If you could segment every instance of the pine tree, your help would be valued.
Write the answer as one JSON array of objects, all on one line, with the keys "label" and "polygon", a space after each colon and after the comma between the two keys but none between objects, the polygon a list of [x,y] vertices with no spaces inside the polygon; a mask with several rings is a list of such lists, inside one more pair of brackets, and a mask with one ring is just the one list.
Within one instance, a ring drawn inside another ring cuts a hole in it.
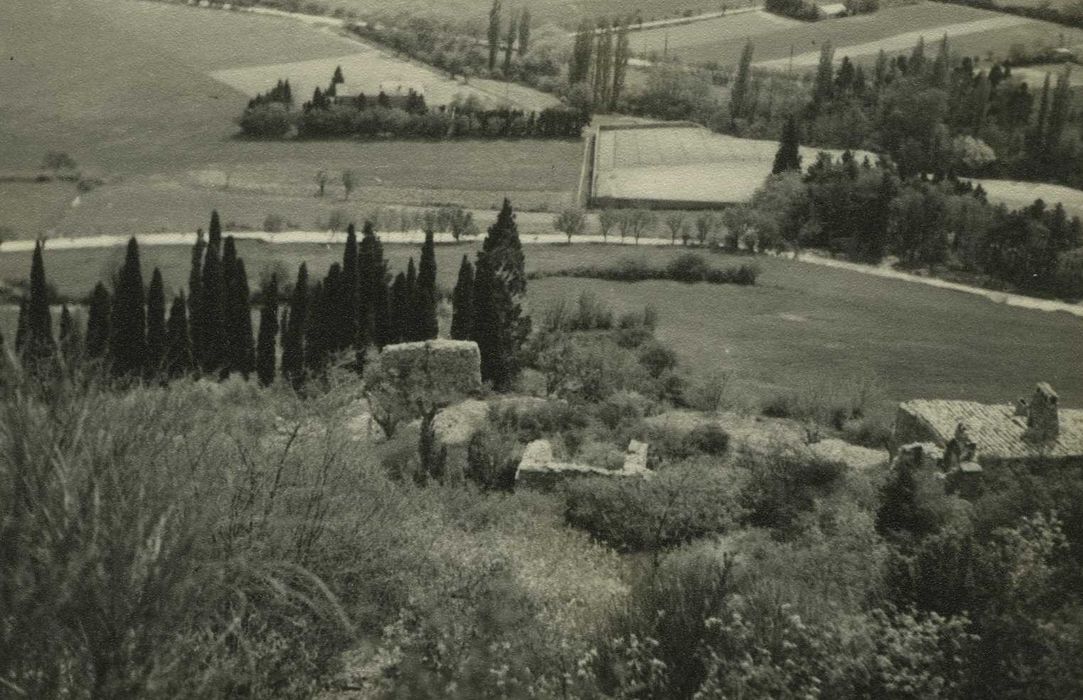
[{"label": "pine tree", "polygon": [[522,346],[530,332],[530,320],[521,309],[526,290],[525,264],[514,215],[509,201],[505,199],[497,220],[489,229],[475,267],[473,339],[479,344],[482,378],[501,391],[508,389],[519,373],[519,358]]},{"label": "pine tree", "polygon": [[497,53],[499,49],[500,37],[501,15],[501,0],[493,0],[489,15],[489,21],[487,38],[489,51],[488,58],[488,68],[491,73],[495,70]]},{"label": "pine tree", "polygon": [[348,226],[342,266],[342,276],[338,304],[338,318],[336,322],[337,338],[335,345],[336,352],[352,348],[359,353],[363,352],[366,342],[363,334],[365,330],[359,320],[361,308],[360,299],[360,277],[359,254],[355,228],[352,223]]},{"label": "pine tree", "polygon": [[59,337],[61,353],[66,362],[71,363],[77,362],[82,354],[82,336],[66,304],[63,304],[61,311],[59,330]]},{"label": "pine tree", "polygon": [[29,292],[26,302],[24,329],[21,339],[17,337],[17,346],[24,360],[31,365],[39,365],[55,355],[56,345],[52,331],[51,313],[49,308],[48,287],[44,268],[42,243],[38,241],[35,245],[32,261]]},{"label": "pine tree", "polygon": [[128,243],[125,260],[119,272],[113,301],[111,334],[109,348],[113,371],[117,376],[132,377],[142,376],[146,359],[146,302],[137,241],[133,236]]},{"label": "pine tree", "polygon": [[164,365],[167,376],[171,378],[179,378],[192,372],[195,366],[190,339],[189,324],[186,311],[187,305],[183,292],[173,299],[166,328],[166,341]]},{"label": "pine tree", "polygon": [[437,299],[436,278],[437,274],[433,231],[425,232],[425,241],[422,247],[420,259],[415,297],[416,301],[417,340],[426,340],[438,338],[439,328],[437,314]]},{"label": "pine tree", "polygon": [[295,389],[300,387],[304,379],[304,335],[308,310],[308,276],[306,264],[300,263],[291,299],[288,320],[284,323],[283,352],[281,364],[282,373]]},{"label": "pine tree", "polygon": [[795,117],[791,115],[787,119],[784,126],[778,150],[776,154],[771,174],[777,174],[792,170],[801,171],[801,157],[799,151],[799,139]]},{"label": "pine tree", "polygon": [[453,294],[452,304],[453,308],[450,335],[453,340],[469,340],[473,338],[474,315],[474,270],[467,256],[463,255],[461,264]]},{"label": "pine tree", "polygon": [[814,84],[812,105],[814,110],[819,109],[833,97],[834,73],[833,63],[834,49],[830,41],[825,41],[821,47],[820,57]]},{"label": "pine tree", "polygon": [[260,383],[264,386],[268,386],[274,382],[276,362],[276,343],[278,335],[278,290],[277,277],[272,275],[267,285],[262,289],[263,305],[261,309],[257,348],[256,370]]},{"label": "pine tree", "polygon": [[109,339],[111,333],[111,303],[110,296],[103,282],[98,282],[91,295],[89,305],[85,347],[86,356],[91,359],[102,359],[107,355]]},{"label": "pine tree", "polygon": [[925,67],[925,47],[924,36],[920,36],[917,43],[914,47],[907,62],[907,73],[911,75],[919,77],[923,74]]},{"label": "pine tree", "polygon": [[730,112],[731,124],[735,124],[738,119],[746,116],[747,102],[750,84],[751,68],[754,46],[749,39],[743,48],[736,75],[731,92],[730,101]]},{"label": "pine tree", "polygon": [[164,285],[160,270],[156,267],[153,272],[150,286],[147,295],[146,318],[146,335],[147,339],[145,364],[147,377],[153,377],[159,375],[163,368],[166,346],[166,329]]}]

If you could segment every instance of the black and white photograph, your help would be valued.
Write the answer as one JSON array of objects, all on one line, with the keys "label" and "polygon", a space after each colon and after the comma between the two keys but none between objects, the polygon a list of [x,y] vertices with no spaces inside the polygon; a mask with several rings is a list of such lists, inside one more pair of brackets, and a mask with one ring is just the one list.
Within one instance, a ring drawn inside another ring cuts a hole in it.
[{"label": "black and white photograph", "polygon": [[1083,0],[0,0],[0,700],[1083,700]]}]

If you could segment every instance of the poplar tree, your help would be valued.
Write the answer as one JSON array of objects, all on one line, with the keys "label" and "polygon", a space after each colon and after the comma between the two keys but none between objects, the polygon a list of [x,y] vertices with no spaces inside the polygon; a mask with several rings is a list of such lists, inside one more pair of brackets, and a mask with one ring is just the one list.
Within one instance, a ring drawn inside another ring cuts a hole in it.
[{"label": "poplar tree", "polygon": [[613,59],[612,82],[609,97],[609,109],[615,112],[621,94],[625,86],[628,62],[631,55],[627,22],[623,21],[618,31],[615,50]]},{"label": "poplar tree", "polygon": [[23,328],[22,337],[17,336],[17,349],[29,365],[36,365],[54,356],[56,349],[56,345],[52,332],[51,314],[49,307],[48,289],[44,267],[42,242],[38,241],[35,245],[31,267],[29,293],[25,301],[25,313],[20,309]]},{"label": "poplar tree", "polygon": [[777,174],[789,171],[801,171],[801,158],[799,150],[799,139],[795,116],[790,115],[785,122],[782,133],[779,148],[776,154],[771,174]]},{"label": "poplar tree", "polygon": [[735,124],[737,120],[745,115],[750,85],[751,73],[751,66],[754,48],[753,43],[749,39],[743,48],[730,96],[730,114],[731,124]]},{"label": "poplar tree", "polygon": [[439,328],[437,313],[437,293],[436,282],[437,272],[433,231],[425,232],[425,241],[422,247],[418,272],[416,291],[416,306],[417,340],[425,340],[438,338]]},{"label": "poplar tree", "polygon": [[169,378],[178,378],[184,376],[192,372],[195,366],[190,339],[187,304],[182,291],[172,302],[166,329],[166,342],[164,362],[165,372]]},{"label": "poplar tree", "polygon": [[146,364],[147,339],[146,334],[146,301],[137,241],[133,236],[128,243],[125,260],[119,272],[113,300],[111,332],[109,350],[114,374],[123,377],[136,377],[142,374]]},{"label": "poplar tree", "polygon": [[85,346],[86,357],[93,359],[101,359],[106,356],[111,332],[111,304],[109,292],[102,282],[98,282],[95,286],[91,295],[89,304]]},{"label": "poplar tree", "polygon": [[607,106],[610,88],[613,52],[613,38],[611,28],[604,22],[599,24],[596,40],[597,44],[595,52],[593,91],[593,100],[595,105],[603,110]]},{"label": "poplar tree", "polygon": [[259,381],[263,386],[268,386],[274,382],[276,359],[276,342],[278,334],[278,290],[277,277],[273,274],[269,281],[262,289],[263,304],[261,309],[256,356],[256,370]]},{"label": "poplar tree", "polygon": [[450,337],[455,340],[473,340],[474,314],[474,268],[465,254],[462,259],[452,300],[452,319],[450,333]]},{"label": "poplar tree", "polygon": [[489,51],[488,58],[488,68],[490,72],[495,71],[497,53],[499,49],[501,22],[501,0],[493,0],[489,15],[489,21],[487,38]]},{"label": "poplar tree", "polygon": [[507,390],[520,372],[519,358],[522,346],[530,332],[530,318],[523,313],[522,303],[526,290],[525,264],[514,213],[509,202],[506,198],[496,221],[489,229],[477,258],[474,289],[474,321],[473,338],[480,345],[482,378],[500,391]]},{"label": "poplar tree", "polygon": [[531,17],[529,8],[524,8],[520,14],[518,26],[518,53],[521,58],[527,53],[530,39],[531,25]]},{"label": "poplar tree", "polygon": [[156,267],[153,272],[150,286],[147,295],[146,318],[146,335],[147,339],[145,365],[147,377],[155,377],[163,371],[166,346],[165,298],[163,280],[160,270]]},{"label": "poplar tree", "polygon": [[518,32],[517,25],[517,19],[514,12],[509,16],[507,32],[505,36],[503,71],[505,79],[509,78],[510,72],[515,40]]},{"label": "poplar tree", "polygon": [[591,69],[595,30],[594,25],[585,19],[581,22],[575,37],[569,65],[568,77],[569,85],[574,85],[584,81],[588,78]]},{"label": "poplar tree", "polygon": [[308,275],[305,263],[300,263],[290,303],[288,320],[283,341],[283,352],[281,364],[282,373],[295,389],[300,388],[304,378],[304,334],[308,309]]}]

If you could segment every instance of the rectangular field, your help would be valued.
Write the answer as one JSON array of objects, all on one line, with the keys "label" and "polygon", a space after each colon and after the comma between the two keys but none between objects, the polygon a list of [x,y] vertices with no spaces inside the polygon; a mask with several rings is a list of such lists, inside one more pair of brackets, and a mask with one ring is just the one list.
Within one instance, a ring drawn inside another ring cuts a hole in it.
[{"label": "rectangular field", "polygon": [[[592,193],[596,199],[646,201],[678,207],[688,204],[722,204],[748,201],[770,173],[778,146],[777,142],[746,139],[712,133],[705,128],[691,127],[650,128],[601,130],[598,137],[595,178]],[[813,162],[819,149],[801,148],[803,163],[807,165]],[[840,151],[829,151],[834,156],[842,155]]]},{"label": "rectangular field", "polygon": [[665,51],[685,58],[690,55],[705,55],[716,50],[722,45],[733,43],[743,44],[748,39],[755,41],[757,37],[797,26],[803,26],[801,22],[762,11],[737,13],[717,18],[681,25],[633,32],[629,38],[634,55],[662,55]]}]

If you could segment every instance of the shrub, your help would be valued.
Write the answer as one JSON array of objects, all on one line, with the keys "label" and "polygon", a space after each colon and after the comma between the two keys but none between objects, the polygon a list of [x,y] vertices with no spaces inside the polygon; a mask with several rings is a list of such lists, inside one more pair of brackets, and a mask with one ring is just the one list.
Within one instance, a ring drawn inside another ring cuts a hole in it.
[{"label": "shrub", "polygon": [[688,466],[657,472],[649,479],[634,477],[602,477],[583,479],[568,483],[565,487],[566,506],[565,517],[570,525],[581,528],[600,540],[622,551],[654,551],[660,548],[673,546],[704,536],[727,532],[742,515],[735,498],[738,473],[716,467]]},{"label": "shrub", "polygon": [[668,279],[688,283],[704,282],[710,269],[706,261],[700,256],[693,253],[685,253],[672,260],[667,266],[666,275]]},{"label": "shrub", "polygon": [[560,399],[537,404],[522,406],[509,405],[502,408],[498,407],[491,408],[491,422],[501,431],[515,433],[519,442],[526,443],[558,434],[578,431],[587,427],[589,422],[588,415],[580,408]]},{"label": "shrub", "polygon": [[614,324],[614,315],[612,311],[598,300],[596,296],[588,292],[584,292],[579,295],[574,309],[569,309],[565,301],[561,299],[548,306],[543,316],[541,326],[544,331],[577,331],[606,330],[612,328]]},{"label": "shrub", "polygon": [[263,231],[270,233],[279,232],[284,230],[286,225],[284,218],[282,216],[275,214],[268,214],[265,218],[262,225]]},{"label": "shrub", "polygon": [[602,423],[610,430],[617,430],[621,425],[628,426],[636,424],[649,413],[652,407],[651,401],[640,394],[634,392],[622,391],[614,394],[595,407],[595,414]]},{"label": "shrub", "polygon": [[750,474],[750,479],[741,497],[741,502],[749,514],[749,523],[756,526],[773,528],[784,533],[794,526],[799,515],[812,509],[815,500],[832,492],[846,472],[846,466],[839,462],[806,456],[784,454],[750,457],[744,463]]},{"label": "shrub", "polygon": [[645,367],[650,375],[655,378],[661,377],[663,373],[676,367],[678,361],[676,353],[665,345],[657,341],[652,341],[643,346],[639,352],[638,359],[640,364]]},{"label": "shrub", "polygon": [[728,433],[715,423],[708,423],[699,425],[688,434],[688,441],[694,446],[697,451],[714,456],[721,456],[727,452],[730,438]]},{"label": "shrub", "polygon": [[238,120],[238,124],[245,135],[260,138],[276,138],[286,136],[293,129],[293,117],[285,105],[278,103],[266,103],[247,108]]},{"label": "shrub", "polygon": [[513,489],[518,461],[514,448],[514,442],[491,428],[486,428],[474,434],[468,443],[466,477],[484,489],[509,491]]}]

